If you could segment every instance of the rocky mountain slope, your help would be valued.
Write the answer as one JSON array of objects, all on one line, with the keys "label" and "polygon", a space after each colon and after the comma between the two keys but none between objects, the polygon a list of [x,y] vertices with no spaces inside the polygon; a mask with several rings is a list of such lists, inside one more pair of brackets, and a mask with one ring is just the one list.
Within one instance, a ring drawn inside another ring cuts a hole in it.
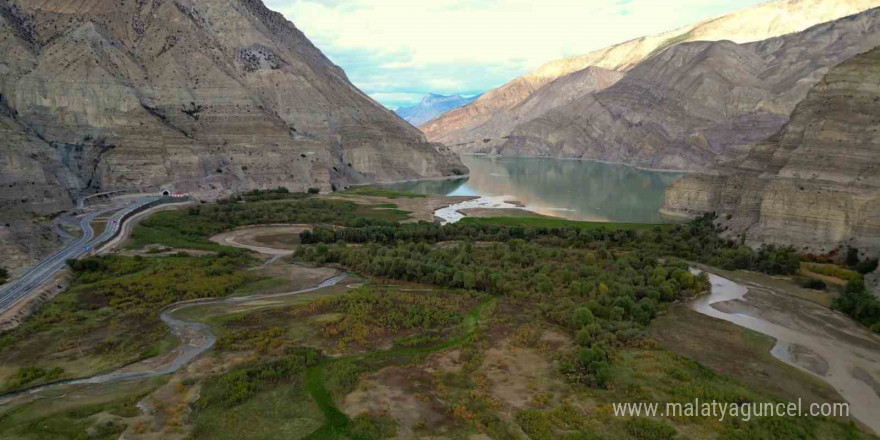
[{"label": "rocky mountain slope", "polygon": [[880,6],[880,0],[780,0],[766,3],[662,34],[643,37],[581,55],[551,62],[532,72],[484,94],[480,99],[460,109],[446,114],[420,127],[431,141],[443,142],[461,151],[472,151],[484,138],[497,139],[509,134],[504,129],[490,134],[485,129],[478,134],[470,132],[514,107],[544,86],[559,78],[590,66],[622,71],[628,71],[645,59],[669,47],[688,41],[711,41],[728,40],[738,43],[752,42],[803,30],[814,25],[858,13],[870,8]]},{"label": "rocky mountain slope", "polygon": [[478,98],[480,95],[465,97],[457,95],[446,96],[432,93],[425,96],[419,104],[413,106],[401,107],[395,110],[396,114],[414,126],[418,126],[448,111],[464,106]]},{"label": "rocky mountain slope", "polygon": [[513,129],[504,143],[493,148],[492,152],[508,155],[569,157],[621,162],[652,168],[700,170],[719,160],[727,160],[745,152],[748,147],[780,129],[797,103],[803,99],[811,86],[819,81],[829,68],[855,55],[880,45],[880,7],[856,15],[812,27],[802,32],[753,43],[737,44],[729,41],[684,43],[671,47],[639,64],[617,83],[605,90],[586,95]]},{"label": "rocky mountain slope", "polygon": [[25,210],[44,214],[68,208],[77,193],[120,188],[168,186],[206,198],[234,190],[284,186],[296,191],[316,186],[326,191],[354,183],[466,173],[459,160],[444,147],[426,142],[423,134],[355,88],[340,68],[332,64],[294,25],[256,0],[0,0],[0,132],[0,186],[0,236],[17,234],[25,216],[8,219]]},{"label": "rocky mountain slope", "polygon": [[[624,77],[624,73],[597,67],[589,67],[582,70],[560,78],[538,89],[524,100],[502,112],[494,113],[489,118],[487,113],[462,111],[470,106],[451,111],[442,117],[445,121],[463,126],[474,126],[467,131],[468,140],[463,139],[461,143],[449,144],[456,151],[477,153],[494,151],[496,146],[504,144],[509,133],[517,126],[538,118],[554,108],[563,106],[591,93],[606,89]],[[473,125],[475,121],[484,120],[481,125]]]},{"label": "rocky mountain slope", "polygon": [[781,132],[754,146],[744,158],[715,167],[710,173],[689,175],[667,189],[664,212],[671,215],[693,216],[703,212],[716,212],[731,236],[745,235],[747,243],[781,243],[816,252],[827,252],[842,244],[850,244],[875,253],[880,251],[880,47],[845,62],[830,70],[795,109],[789,122]]}]

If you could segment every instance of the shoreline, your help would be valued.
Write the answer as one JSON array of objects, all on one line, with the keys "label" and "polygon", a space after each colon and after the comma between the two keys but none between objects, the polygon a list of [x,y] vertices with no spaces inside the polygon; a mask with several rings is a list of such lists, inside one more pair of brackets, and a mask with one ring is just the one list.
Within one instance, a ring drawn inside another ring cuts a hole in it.
[{"label": "shoreline", "polygon": [[[424,181],[435,181],[452,180],[460,178],[470,178],[470,173],[465,174],[447,176],[427,177],[397,180],[389,181],[383,181],[359,183],[350,185],[350,187],[363,186],[385,185],[401,183]],[[332,192],[328,194],[332,194],[336,192]]]},{"label": "shoreline", "polygon": [[662,168],[651,168],[622,162],[585,158],[560,157],[544,156],[529,156],[505,155],[482,153],[458,153],[463,156],[468,156],[483,157],[497,159],[509,158],[514,159],[537,159],[566,160],[592,162],[613,165],[618,165],[645,171],[668,173],[673,173],[688,174],[701,173],[701,171],[693,170],[668,169]]}]

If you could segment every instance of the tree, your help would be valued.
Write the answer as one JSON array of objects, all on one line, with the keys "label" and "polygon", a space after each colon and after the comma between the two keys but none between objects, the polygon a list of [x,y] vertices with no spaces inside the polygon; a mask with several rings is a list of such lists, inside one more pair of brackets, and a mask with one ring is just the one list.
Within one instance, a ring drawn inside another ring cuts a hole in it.
[{"label": "tree", "polygon": [[859,264],[860,261],[859,256],[859,252],[857,248],[853,247],[848,247],[847,253],[845,261],[848,266],[853,267]]},{"label": "tree", "polygon": [[594,315],[589,308],[585,307],[580,307],[575,309],[573,313],[573,322],[576,328],[582,328],[590,325],[594,323],[595,319]]}]

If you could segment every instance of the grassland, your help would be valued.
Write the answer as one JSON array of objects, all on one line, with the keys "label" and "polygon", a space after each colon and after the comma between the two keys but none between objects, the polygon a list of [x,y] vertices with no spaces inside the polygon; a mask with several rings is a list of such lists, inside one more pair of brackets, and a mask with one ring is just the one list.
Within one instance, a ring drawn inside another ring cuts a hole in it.
[{"label": "grassland", "polygon": [[221,250],[225,247],[212,242],[208,239],[217,233],[238,227],[251,225],[295,223],[310,224],[360,224],[372,222],[379,224],[404,220],[408,218],[408,213],[395,207],[358,204],[347,201],[307,198],[291,200],[273,200],[254,202],[232,202],[214,205],[203,205],[177,210],[159,212],[140,223],[133,232],[129,248],[140,248],[152,244],[159,244],[177,248],[216,251]]},{"label": "grassland", "polygon": [[257,278],[243,269],[252,263],[252,258],[240,254],[222,255],[198,257],[177,256],[149,258],[116,256],[89,258],[71,264],[73,275],[70,287],[17,328],[0,336],[0,360],[7,367],[2,387],[8,390],[63,378],[85,376],[116,367],[166,351],[175,343],[167,339],[167,329],[158,318],[158,312],[164,306],[181,300],[229,295],[236,289]]},{"label": "grassland", "polygon": [[[207,238],[229,228],[266,223],[338,224],[307,236],[296,257],[312,263],[342,265],[370,277],[366,286],[349,288],[344,285],[298,295],[185,308],[176,317],[209,324],[219,339],[204,369],[193,368],[181,386],[198,396],[185,423],[193,428],[187,439],[362,439],[487,436],[495,440],[629,440],[718,439],[723,440],[868,438],[851,425],[819,418],[734,420],[699,417],[632,418],[613,415],[612,402],[684,402],[696,399],[729,402],[782,402],[801,392],[826,400],[833,392],[770,361],[767,338],[740,329],[709,325],[676,309],[675,301],[692,297],[708,287],[706,278],[691,276],[683,259],[716,262],[735,267],[781,272],[789,271],[790,250],[753,251],[717,237],[710,219],[683,225],[607,224],[536,218],[467,219],[463,225],[395,224],[408,215],[389,205],[361,205],[343,200],[325,200],[279,191],[153,215],[136,230],[135,247],[150,244],[216,251],[209,256],[113,257],[76,262],[73,286],[17,331],[0,338],[0,361],[24,360],[22,367],[38,364],[44,372],[7,368],[1,372],[44,380],[60,361],[97,360],[102,367],[164,351],[175,342],[166,340],[156,319],[157,308],[180,299],[289,291],[294,281],[281,260],[255,271],[246,252],[212,243]],[[46,438],[50,439],[115,438],[127,421],[119,416],[103,429],[107,414],[133,415],[132,403],[150,389],[119,389],[120,395],[95,407],[60,398],[66,409],[39,415],[24,408],[0,417],[0,438]]]},{"label": "grassland", "polygon": [[425,198],[425,195],[389,189],[373,186],[355,186],[347,190],[337,194],[342,195],[351,195],[364,196],[381,197],[390,199],[405,198]]},{"label": "grassland", "polygon": [[[283,361],[293,355],[297,359],[286,369],[267,362],[243,367],[209,380],[204,384],[205,396],[195,411],[193,438],[279,439],[298,438],[385,438],[395,431],[395,422],[379,415],[367,414],[350,417],[340,411],[334,402],[349,392],[358,382],[360,374],[380,368],[388,363],[408,362],[428,353],[460,344],[474,332],[481,307],[473,307],[478,298],[465,292],[458,294],[422,288],[418,294],[408,291],[421,286],[384,285],[360,288],[345,296],[325,296],[321,299],[292,306],[225,316],[215,315],[207,320],[219,331],[218,348],[226,350],[247,350],[256,347],[258,352]],[[404,344],[390,350],[371,351],[368,347],[399,339],[424,341],[421,345]],[[316,350],[296,348],[297,343],[315,344],[344,355],[321,359]],[[459,336],[446,337],[405,338],[423,332],[449,334],[457,328]],[[237,385],[245,376],[261,378],[242,382],[247,384]]]},{"label": "grassland", "polygon": [[60,395],[11,408],[4,408],[0,422],[0,438],[22,440],[79,440],[83,439],[116,440],[127,425],[125,419],[140,415],[137,403],[164,383],[163,379],[157,378],[123,383],[110,387],[96,386],[82,387],[75,392],[77,399],[66,399]]}]

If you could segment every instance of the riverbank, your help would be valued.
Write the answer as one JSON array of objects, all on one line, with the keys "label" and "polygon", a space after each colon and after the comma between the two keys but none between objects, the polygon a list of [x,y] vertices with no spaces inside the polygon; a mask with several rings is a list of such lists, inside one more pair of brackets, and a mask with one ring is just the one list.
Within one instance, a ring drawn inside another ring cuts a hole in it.
[{"label": "riverbank", "polygon": [[[880,338],[843,315],[817,304],[790,295],[780,289],[750,281],[739,282],[708,272],[712,286],[711,293],[690,303],[691,309],[706,316],[723,320],[768,336],[776,341],[770,353],[777,359],[827,382],[849,403],[852,416],[876,433],[880,433],[880,421],[876,417],[876,408],[880,408],[880,361]],[[727,271],[724,276],[734,279],[743,279]]]},{"label": "riverbank", "polygon": [[561,160],[587,162],[623,166],[639,170],[645,171],[669,173],[693,173],[699,171],[680,169],[675,169],[655,168],[645,167],[618,161],[608,161],[595,159],[581,158],[542,156],[511,156],[495,154],[481,153],[461,153],[461,156],[483,157],[493,159],[540,159]]}]

